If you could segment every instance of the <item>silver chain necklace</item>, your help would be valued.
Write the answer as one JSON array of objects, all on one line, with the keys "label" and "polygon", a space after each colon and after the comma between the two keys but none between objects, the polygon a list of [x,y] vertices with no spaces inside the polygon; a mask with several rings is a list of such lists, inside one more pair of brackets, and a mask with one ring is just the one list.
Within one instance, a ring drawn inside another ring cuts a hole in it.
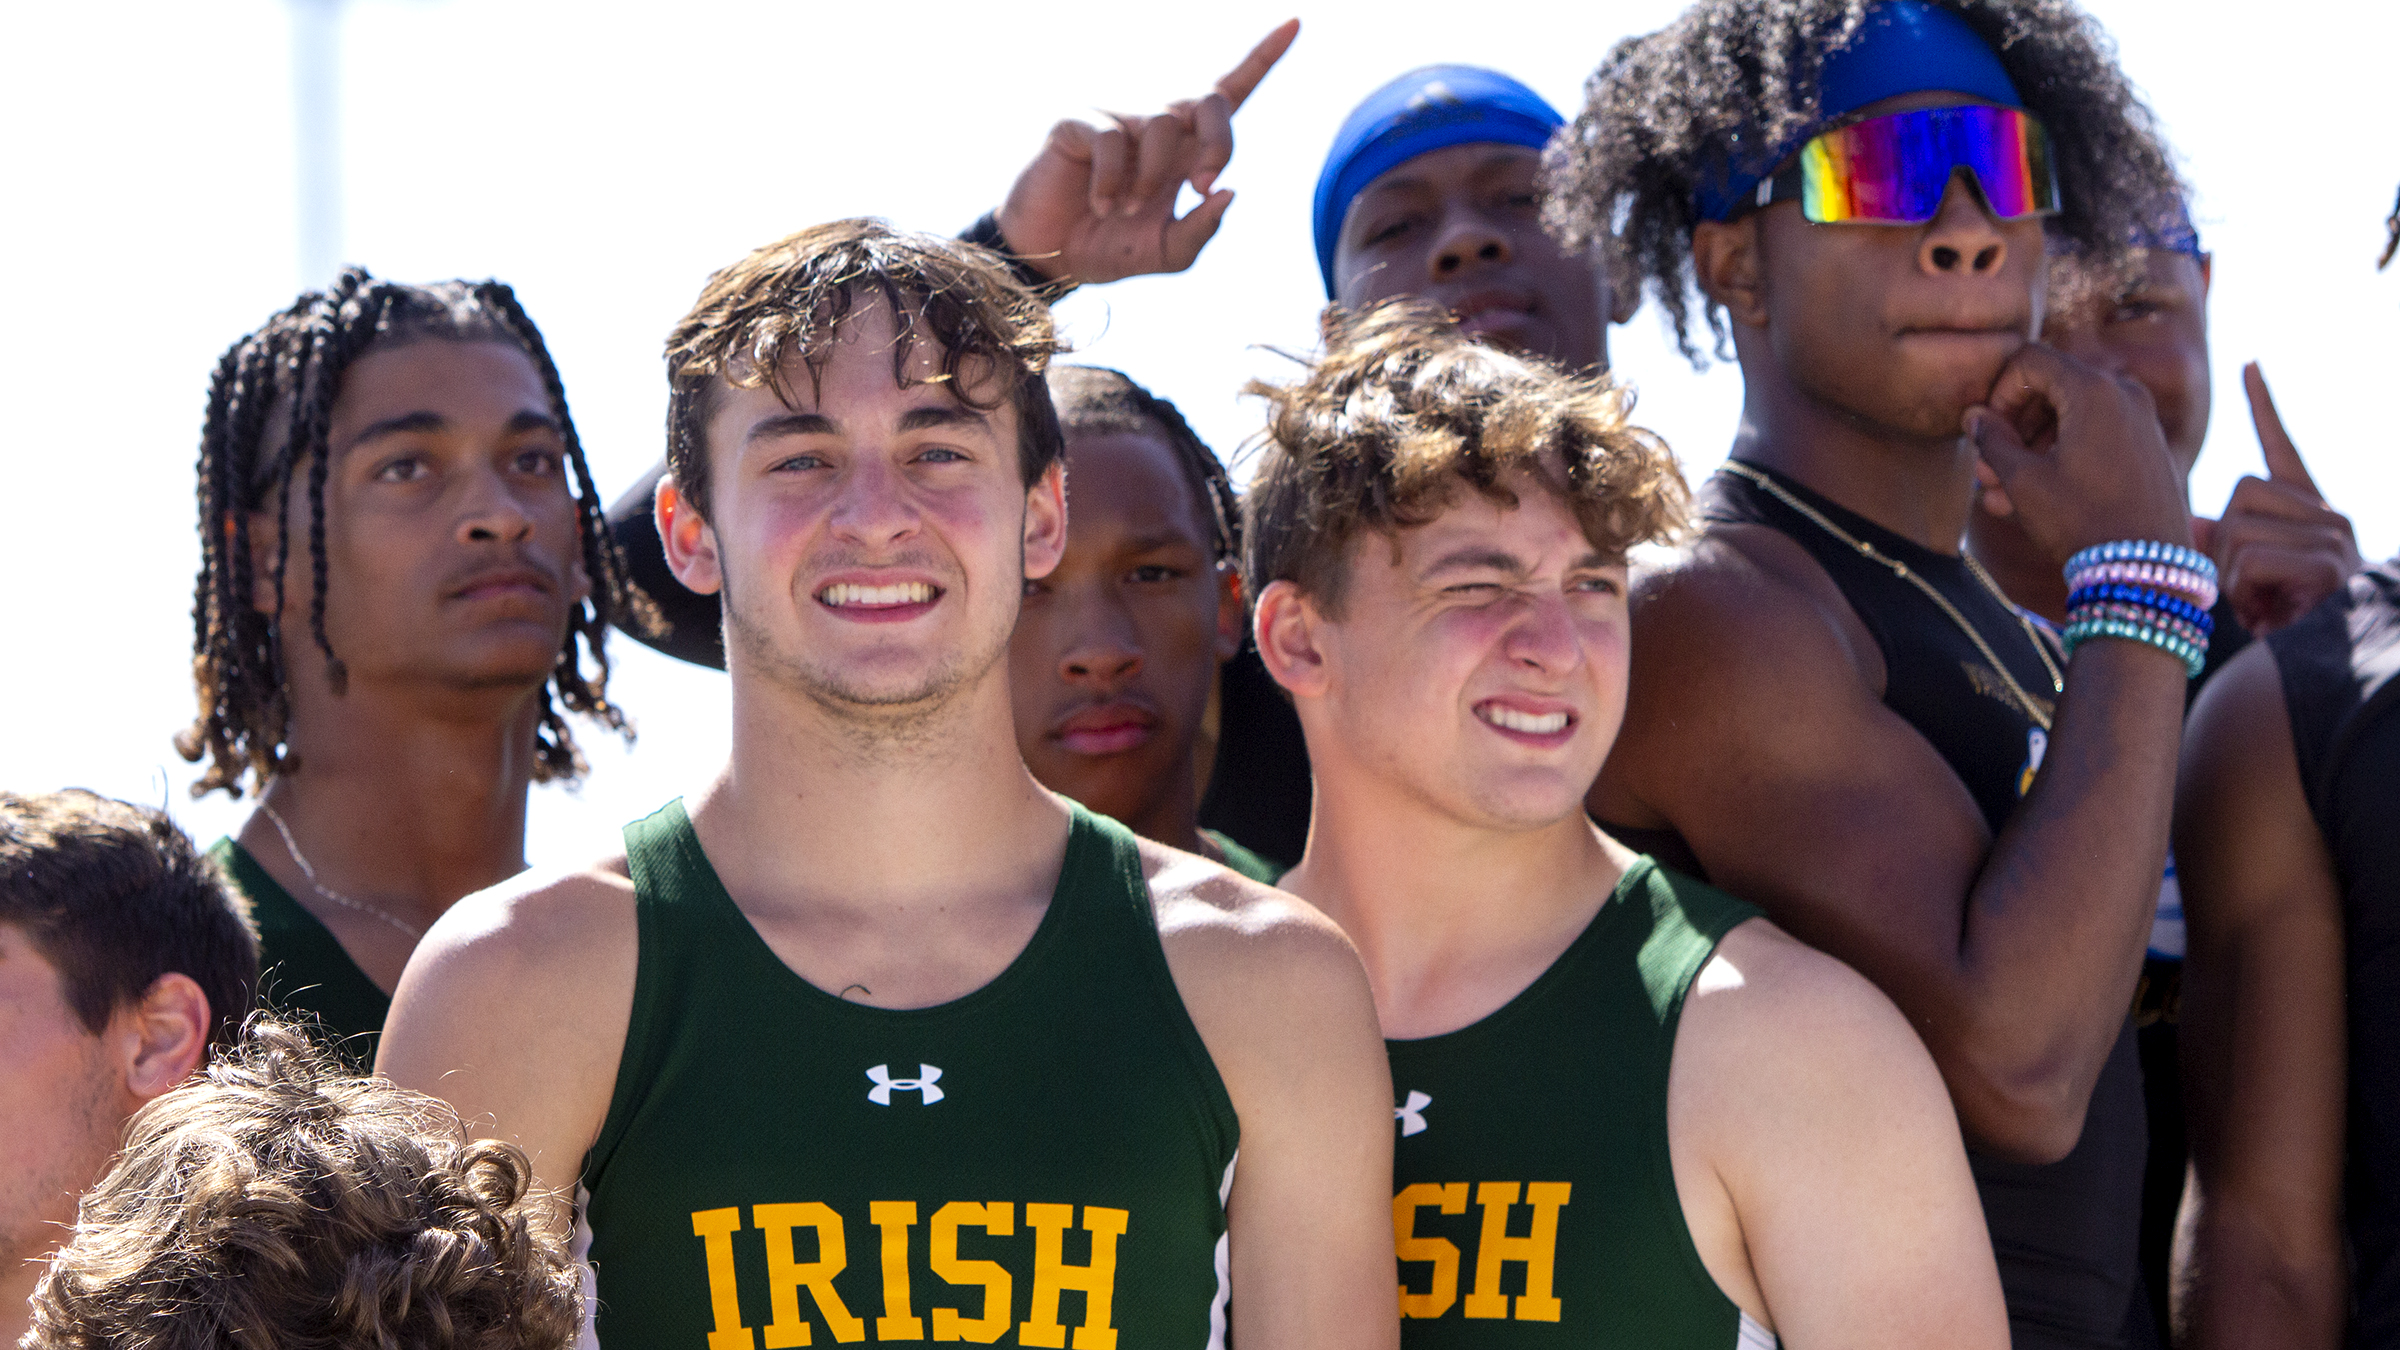
[{"label": "silver chain necklace", "polygon": [[281,817],[262,798],[258,807],[276,828],[289,854],[311,886],[321,896],[337,904],[382,921],[408,935],[412,942],[421,941],[425,930],[411,925],[379,907],[354,899],[327,887],[318,880],[314,868],[298,848],[291,831]]}]

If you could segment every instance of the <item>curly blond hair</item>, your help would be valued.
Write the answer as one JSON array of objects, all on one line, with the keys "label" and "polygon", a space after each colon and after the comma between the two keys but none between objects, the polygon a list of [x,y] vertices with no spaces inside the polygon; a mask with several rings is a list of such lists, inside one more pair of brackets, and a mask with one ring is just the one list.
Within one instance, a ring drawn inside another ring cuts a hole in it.
[{"label": "curly blond hair", "polygon": [[1326,349],[1293,384],[1253,381],[1245,390],[1269,403],[1264,449],[1244,503],[1244,579],[1253,596],[1276,580],[1291,580],[1330,615],[1339,616],[1347,579],[1343,563],[1350,540],[1364,529],[1387,534],[1432,520],[1464,486],[1511,507],[1517,497],[1499,481],[1510,469],[1530,469],[1560,493],[1597,551],[1612,557],[1681,532],[1688,512],[1689,490],[1667,445],[1654,434],[1629,424],[1632,391],[1605,375],[1578,374],[1474,341],[1439,307],[1420,298],[1399,298],[1360,313],[1326,311]]},{"label": "curly blond hair", "polygon": [[530,1162],[513,1144],[469,1140],[449,1107],[380,1079],[347,1076],[298,1030],[262,1019],[202,1077],[153,1101],[130,1120],[124,1152],[84,1200],[72,1237],[56,1255],[35,1296],[28,1350],[418,1350],[564,1350],[578,1332],[579,1282],[572,1264],[534,1217]]}]

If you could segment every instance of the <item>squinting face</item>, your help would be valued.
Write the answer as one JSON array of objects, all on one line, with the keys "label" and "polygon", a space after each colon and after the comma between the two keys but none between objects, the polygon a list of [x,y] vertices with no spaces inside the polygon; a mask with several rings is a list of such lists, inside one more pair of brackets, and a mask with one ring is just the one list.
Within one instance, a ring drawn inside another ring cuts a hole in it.
[{"label": "squinting face", "polygon": [[14,924],[0,923],[0,1139],[7,1143],[0,1151],[0,1260],[12,1261],[46,1252],[65,1236],[63,1225],[72,1223],[78,1196],[99,1178],[118,1143],[122,1123],[135,1106],[120,1074],[112,1074],[102,1038],[89,1031],[66,1001],[59,973]]},{"label": "squinting face", "polygon": [[899,331],[884,304],[861,302],[845,317],[816,380],[796,359],[766,387],[724,389],[706,430],[712,475],[707,524],[665,522],[679,573],[697,591],[726,590],[729,664],[789,685],[839,713],[871,720],[929,712],[994,668],[1006,650],[1026,577],[1048,573],[1065,521],[1055,468],[1029,494],[1020,476],[1014,415],[989,372],[968,381],[973,407],[941,382],[938,353],[920,344],[907,354],[905,384],[895,379],[892,351]]},{"label": "squinting face", "polygon": [[[540,376],[525,353],[507,343],[425,340],[367,353],[347,368],[331,413],[325,506],[328,567],[327,636],[353,682],[422,680],[467,687],[534,687],[548,677],[562,647],[572,609],[589,591],[581,560],[579,515],[568,486],[564,439]],[[293,534],[286,574],[285,633],[306,633],[311,587],[304,483],[296,476],[288,518]],[[271,532],[254,530],[264,558],[271,559]],[[272,582],[261,580],[259,604],[273,608]]]},{"label": "squinting face", "polygon": [[1453,504],[1429,523],[1391,538],[1368,531],[1351,543],[1342,619],[1322,624],[1325,667],[1324,731],[1361,770],[1398,782],[1406,792],[1454,819],[1488,827],[1536,829],[1576,816],[1618,729],[1624,709],[1629,636],[1625,565],[1596,551],[1561,498],[1532,474],[1515,470],[1501,479],[1519,501],[1513,509],[1462,486]]},{"label": "squinting face", "polygon": [[1515,145],[1476,143],[1443,148],[1409,159],[1374,180],[1353,200],[1339,234],[1334,270],[1338,304],[1355,310],[1398,296],[1423,296],[1457,314],[1465,331],[1487,341],[1577,369],[1605,367],[1607,304],[1599,272],[1592,263],[1567,256],[1540,226],[1539,151]]},{"label": "squinting face", "polygon": [[2201,452],[2209,419],[2212,396],[2206,328],[2206,302],[2210,276],[2206,262],[2181,253],[2152,249],[2146,256],[2141,277],[2122,294],[2096,296],[2053,311],[2044,324],[2043,340],[2084,362],[2132,377],[2151,393],[2171,453],[2187,479]]},{"label": "squinting face", "polygon": [[1040,782],[1094,810],[1124,820],[1141,820],[1192,774],[1191,752],[1216,670],[1238,647],[1243,612],[1229,572],[1216,562],[1206,509],[1170,447],[1157,435],[1111,432],[1069,436],[1067,443],[1069,527],[1065,551],[1049,576],[1029,582],[1011,642],[1011,686],[1020,751]]},{"label": "squinting face", "polygon": [[[2001,222],[1991,216],[1963,177],[1953,176],[1935,220],[1919,225],[1806,222],[1798,202],[1778,202],[1756,213],[1760,267],[1767,300],[1768,338],[1777,362],[1803,394],[1859,420],[1901,435],[1927,439],[1956,438],[1965,409],[1988,398],[2002,365],[2032,338],[2040,318],[2046,256],[2040,217]],[[1930,94],[1891,99],[1861,111],[1872,115],[1969,102],[1954,95]]]}]

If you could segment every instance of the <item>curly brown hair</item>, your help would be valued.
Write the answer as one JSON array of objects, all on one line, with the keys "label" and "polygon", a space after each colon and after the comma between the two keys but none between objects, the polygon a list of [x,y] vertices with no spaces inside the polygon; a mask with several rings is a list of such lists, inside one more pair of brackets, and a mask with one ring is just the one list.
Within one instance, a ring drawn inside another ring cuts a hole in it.
[{"label": "curly brown hair", "polygon": [[[810,227],[758,249],[710,277],[697,301],[669,334],[665,351],[670,383],[667,462],[681,493],[705,519],[710,478],[704,431],[723,385],[754,389],[782,379],[784,361],[796,357],[819,382],[839,327],[863,294],[883,301],[905,339],[928,339],[941,354],[940,381],[979,412],[1007,404],[1017,413],[1018,453],[1023,480],[1029,488],[1060,455],[1063,438],[1043,376],[1049,360],[1063,349],[1046,303],[1018,281],[1004,258],[985,248],[933,235],[899,230],[880,220],[859,217]],[[1007,393],[993,404],[975,404],[963,387],[987,369],[1001,378]],[[891,350],[894,378],[904,384],[915,342],[902,339]]]},{"label": "curly brown hair", "polygon": [[558,704],[631,738],[623,713],[608,701],[605,635],[612,620],[646,631],[657,621],[653,603],[629,581],[566,405],[562,382],[541,335],[508,286],[494,281],[406,285],[379,280],[352,266],[326,291],[311,291],[225,352],[211,382],[199,461],[199,524],[202,564],[196,585],[194,664],[200,714],[173,742],[186,761],[209,761],[191,793],[261,791],[273,777],[300,767],[287,738],[290,712],[280,615],[293,531],[277,530],[270,580],[278,603],[272,615],[255,606],[251,516],[270,509],[283,521],[295,486],[301,486],[309,505],[307,543],[314,582],[309,637],[324,655],[336,694],[347,688],[347,670],[326,635],[327,555],[324,505],[331,412],[347,368],[366,353],[422,340],[501,341],[524,351],[542,379],[566,448],[580,520],[582,561],[593,591],[572,616],[543,695],[533,779],[574,781],[585,767]]},{"label": "curly brown hair", "polygon": [[535,1217],[530,1163],[518,1147],[494,1140],[469,1142],[450,1108],[379,1078],[351,1077],[294,1028],[260,1019],[235,1052],[218,1058],[204,1076],[153,1101],[131,1118],[123,1153],[84,1200],[72,1236],[55,1257],[33,1300],[30,1350],[354,1350],[564,1350],[577,1336],[581,1290],[575,1267]]},{"label": "curly brown hair", "polygon": [[1511,469],[1531,469],[1554,483],[1595,548],[1611,557],[1680,532],[1688,513],[1689,491],[1670,450],[1655,434],[1628,424],[1633,393],[1606,375],[1570,373],[1540,360],[1491,348],[1466,336],[1443,309],[1419,298],[1399,298],[1355,315],[1328,309],[1326,350],[1289,386],[1254,380],[1245,391],[1269,402],[1264,450],[1244,502],[1245,582],[1254,596],[1278,579],[1292,581],[1330,615],[1339,618],[1347,579],[1344,561],[1350,540],[1365,529],[1387,534],[1428,522],[1449,504],[1462,484],[1508,507],[1518,500],[1499,480]]},{"label": "curly brown hair", "polygon": [[[1600,248],[1625,301],[1646,284],[1666,310],[1684,356],[1703,364],[1690,332],[1692,300],[1698,298],[1720,360],[1727,357],[1723,309],[1700,295],[1690,256],[1702,180],[1738,168],[1764,172],[1820,126],[1818,75],[1823,56],[1850,41],[1879,0],[1699,0],[1664,30],[1618,42],[1587,82],[1585,108],[1545,151],[1546,222],[1571,249]],[[2119,68],[2111,39],[2071,0],[1931,0],[1961,18],[1995,50],[2010,79],[2048,132],[2063,202],[2051,228],[2084,249],[2087,265],[2131,275],[2130,254],[2155,202],[2181,196],[2184,189],[2151,112]]]}]

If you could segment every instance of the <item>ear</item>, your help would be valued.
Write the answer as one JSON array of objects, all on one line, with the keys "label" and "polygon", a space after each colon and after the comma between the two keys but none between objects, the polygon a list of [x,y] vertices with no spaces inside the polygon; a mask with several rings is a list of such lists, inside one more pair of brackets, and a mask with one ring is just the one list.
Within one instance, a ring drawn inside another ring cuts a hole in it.
[{"label": "ear", "polygon": [[683,498],[672,475],[662,476],[654,493],[654,522],[670,570],[685,587],[699,594],[712,594],[722,589],[723,573],[716,539],[712,529],[692,503]]},{"label": "ear", "polygon": [[1628,322],[1638,310],[1640,299],[1640,286],[1637,278],[1620,278],[1609,265],[1606,248],[1596,242],[1590,250],[1589,257],[1597,289],[1605,307],[1605,323],[1613,325],[1621,325]]},{"label": "ear", "polygon": [[1329,688],[1328,667],[1322,644],[1324,619],[1312,601],[1287,579],[1272,582],[1259,596],[1254,623],[1257,642],[1264,665],[1276,682],[1297,698],[1321,697]]},{"label": "ear", "polygon": [[1028,490],[1023,547],[1024,575],[1029,581],[1047,576],[1062,559],[1067,537],[1068,511],[1065,493],[1065,466],[1062,460],[1053,462]]},{"label": "ear", "polygon": [[111,1047],[122,1063],[127,1096],[138,1106],[185,1082],[199,1067],[206,1053],[215,1018],[207,996],[190,976],[171,971],[156,978],[136,1003],[119,1011],[111,1021]]},{"label": "ear", "polygon": [[1218,607],[1216,630],[1213,643],[1216,661],[1220,666],[1238,654],[1245,632],[1248,616],[1244,600],[1244,590],[1239,571],[1231,563],[1221,563],[1217,565]]},{"label": "ear", "polygon": [[1700,288],[1709,299],[1725,306],[1734,323],[1752,327],[1764,327],[1767,322],[1767,302],[1759,224],[1763,214],[1755,212],[1734,222],[1702,221],[1694,226],[1692,251],[1695,273]]},{"label": "ear", "polygon": [[2199,256],[2197,261],[2202,280],[2201,297],[2204,301],[2213,287],[2213,253],[2204,253]]}]

